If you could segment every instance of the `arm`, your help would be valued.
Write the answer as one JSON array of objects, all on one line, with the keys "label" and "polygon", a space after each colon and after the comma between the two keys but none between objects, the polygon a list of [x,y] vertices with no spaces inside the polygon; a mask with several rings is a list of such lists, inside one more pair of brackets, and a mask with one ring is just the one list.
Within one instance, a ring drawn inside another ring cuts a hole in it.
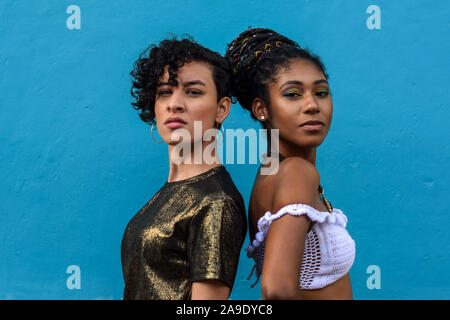
[{"label": "arm", "polygon": [[219,280],[206,280],[204,281],[194,282],[192,287],[192,291],[191,300],[227,300],[229,296],[230,292],[230,288]]},{"label": "arm", "polygon": [[193,219],[190,225],[187,244],[187,250],[189,258],[190,270],[190,278],[192,282],[192,288],[191,299],[202,299],[227,300],[231,291],[237,270],[241,247],[245,238],[245,209],[230,199],[222,198],[204,202],[209,204],[197,214]]},{"label": "arm", "polygon": [[[299,279],[305,243],[305,237],[311,222],[306,215],[296,216],[287,214],[273,221],[269,229],[266,240],[264,261],[261,279],[261,286],[263,299],[302,299]],[[320,180],[320,176],[314,166],[305,160],[297,158],[287,158],[280,169],[279,175],[275,184],[275,191],[272,202],[272,212],[274,213],[286,205],[296,203],[308,204],[312,206]]]}]

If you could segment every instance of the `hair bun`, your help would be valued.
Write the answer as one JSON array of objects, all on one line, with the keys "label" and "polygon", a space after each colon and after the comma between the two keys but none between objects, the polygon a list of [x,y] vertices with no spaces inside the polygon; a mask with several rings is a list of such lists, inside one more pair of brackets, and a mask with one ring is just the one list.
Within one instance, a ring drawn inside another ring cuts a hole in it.
[{"label": "hair bun", "polygon": [[229,44],[225,56],[229,63],[232,74],[232,85],[231,92],[244,109],[250,111],[252,118],[258,120],[252,112],[252,104],[255,98],[260,98],[268,107],[270,104],[270,97],[267,85],[270,81],[276,81],[275,78],[281,67],[288,65],[292,59],[304,59],[312,63],[327,76],[323,65],[318,57],[308,52],[308,50],[301,48],[297,43],[278,33],[270,29],[260,28],[253,28],[243,32],[234,40]]},{"label": "hair bun", "polygon": [[274,51],[278,48],[287,45],[295,46],[295,47],[300,48],[300,46],[295,42],[270,29],[260,28],[252,28],[254,29],[249,29],[243,32],[234,40],[229,45],[225,57],[230,61],[233,74],[243,71],[247,72],[254,67],[257,62],[262,57]]}]

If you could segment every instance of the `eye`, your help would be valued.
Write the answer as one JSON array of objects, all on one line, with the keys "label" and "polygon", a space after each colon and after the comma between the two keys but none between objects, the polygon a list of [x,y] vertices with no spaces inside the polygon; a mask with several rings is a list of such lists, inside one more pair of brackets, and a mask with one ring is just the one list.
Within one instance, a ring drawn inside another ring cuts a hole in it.
[{"label": "eye", "polygon": [[285,91],[283,94],[283,96],[290,98],[292,98],[297,97],[302,95],[298,90],[294,89],[292,89]]},{"label": "eye", "polygon": [[158,96],[167,96],[171,94],[171,90],[165,89],[160,89],[162,90],[158,90],[157,93]]},{"label": "eye", "polygon": [[189,95],[197,96],[195,95],[201,95],[202,93],[201,91],[194,89],[190,89],[185,92]]},{"label": "eye", "polygon": [[326,89],[320,89],[316,92],[316,96],[323,97],[327,97],[329,95],[329,91]]}]

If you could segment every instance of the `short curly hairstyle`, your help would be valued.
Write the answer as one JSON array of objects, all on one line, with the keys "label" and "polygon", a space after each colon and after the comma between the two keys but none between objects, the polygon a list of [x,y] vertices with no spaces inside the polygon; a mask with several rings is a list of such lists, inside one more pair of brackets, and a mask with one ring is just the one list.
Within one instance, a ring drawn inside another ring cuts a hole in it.
[{"label": "short curly hairstyle", "polygon": [[303,59],[312,62],[325,76],[328,80],[328,75],[319,57],[300,47],[297,43],[278,33],[270,29],[259,28],[255,28],[244,31],[234,40],[229,44],[225,57],[229,61],[232,72],[232,96],[236,98],[242,107],[250,112],[253,119],[257,120],[251,111],[253,100],[259,96],[265,104],[270,105],[270,99],[268,91],[267,84],[272,81],[276,81],[276,76],[281,68],[288,67],[291,61],[295,59]]},{"label": "short curly hairstyle", "polygon": [[[132,77],[132,82],[131,95],[136,101],[131,103],[134,109],[139,111],[139,117],[147,124],[152,125],[156,123],[154,106],[157,88],[159,79],[164,73],[166,65],[168,66],[169,78],[169,83],[174,86],[178,85],[177,79],[177,70],[187,63],[194,61],[204,62],[211,66],[212,72],[212,77],[216,87],[217,93],[217,101],[224,97],[229,97],[231,88],[231,77],[230,66],[226,59],[216,52],[210,50],[200,45],[189,35],[184,35],[180,41],[175,38],[163,40],[157,45],[153,44],[143,51],[133,65],[133,69],[130,73]],[[149,55],[146,54],[150,48]]]}]

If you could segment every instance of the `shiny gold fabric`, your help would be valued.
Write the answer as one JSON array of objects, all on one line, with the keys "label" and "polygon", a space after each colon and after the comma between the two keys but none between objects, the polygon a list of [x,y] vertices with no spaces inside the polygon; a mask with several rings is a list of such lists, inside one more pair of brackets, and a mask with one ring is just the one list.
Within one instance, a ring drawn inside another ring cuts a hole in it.
[{"label": "shiny gold fabric", "polygon": [[191,299],[192,282],[210,279],[219,279],[232,289],[236,273],[240,252],[246,233],[246,224],[245,203],[224,166],[219,166],[199,175],[180,181],[166,182],[156,194],[128,223],[122,240],[121,255],[125,286],[123,299]]}]

